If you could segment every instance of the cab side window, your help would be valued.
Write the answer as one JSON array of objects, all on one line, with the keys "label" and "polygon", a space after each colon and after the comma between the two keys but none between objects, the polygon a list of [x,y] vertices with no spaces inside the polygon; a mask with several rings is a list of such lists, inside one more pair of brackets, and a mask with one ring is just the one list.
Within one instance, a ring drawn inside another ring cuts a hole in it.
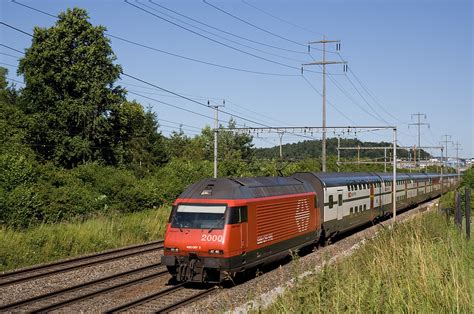
[{"label": "cab side window", "polygon": [[247,207],[245,206],[241,206],[243,207],[231,207],[230,209],[229,220],[229,224],[235,224],[243,222],[247,222]]}]

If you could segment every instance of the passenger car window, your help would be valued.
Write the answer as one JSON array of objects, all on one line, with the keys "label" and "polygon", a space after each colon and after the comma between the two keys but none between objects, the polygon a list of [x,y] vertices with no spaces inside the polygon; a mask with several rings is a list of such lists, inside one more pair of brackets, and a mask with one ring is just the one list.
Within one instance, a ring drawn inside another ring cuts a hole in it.
[{"label": "passenger car window", "polygon": [[329,208],[333,208],[333,195],[330,195],[329,198]]},{"label": "passenger car window", "polygon": [[342,206],[343,200],[343,198],[341,194],[339,195],[338,196],[338,205],[341,206]]}]

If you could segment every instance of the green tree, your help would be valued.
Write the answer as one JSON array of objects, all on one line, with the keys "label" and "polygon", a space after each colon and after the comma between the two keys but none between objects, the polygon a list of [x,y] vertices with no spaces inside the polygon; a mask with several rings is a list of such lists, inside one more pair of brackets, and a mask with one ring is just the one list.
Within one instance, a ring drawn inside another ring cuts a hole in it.
[{"label": "green tree", "polygon": [[21,93],[21,102],[25,112],[29,115],[28,128],[28,136],[33,148],[41,158],[47,160],[51,159],[62,166],[71,167],[89,160],[115,160],[110,156],[113,152],[114,138],[110,137],[110,115],[124,99],[124,89],[119,86],[114,86],[121,72],[121,66],[114,64],[116,58],[111,48],[109,40],[104,35],[105,27],[92,25],[85,10],[74,8],[60,14],[56,24],[49,28],[35,27],[31,47],[27,49],[24,57],[20,60],[18,72],[24,76],[26,86]]},{"label": "green tree", "polygon": [[160,165],[166,162],[168,158],[165,149],[164,138],[158,131],[158,124],[156,114],[149,110],[145,112],[142,106],[135,101],[130,102],[126,101],[117,106],[111,113],[110,119],[111,123],[111,132],[110,137],[114,139],[113,158],[115,159],[110,163],[127,165],[136,169]]},{"label": "green tree", "polygon": [[[252,136],[246,134],[242,134],[221,130],[218,134],[218,152],[219,160],[223,161],[228,160],[234,160],[238,159],[249,160],[253,154]],[[214,149],[214,131],[207,125],[202,131],[201,136],[204,140],[204,155],[206,159],[211,160],[213,159]],[[228,128],[232,129],[236,127],[236,123],[235,120],[231,119],[228,124]],[[222,128],[221,124],[218,128]]]}]

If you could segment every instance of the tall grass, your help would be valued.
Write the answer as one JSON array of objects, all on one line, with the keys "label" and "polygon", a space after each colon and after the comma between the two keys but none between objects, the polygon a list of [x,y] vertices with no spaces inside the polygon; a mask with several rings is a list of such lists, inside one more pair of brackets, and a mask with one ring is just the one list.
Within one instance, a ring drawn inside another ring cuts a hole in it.
[{"label": "tall grass", "polygon": [[95,252],[142,242],[162,239],[164,234],[167,219],[170,211],[169,207],[162,208],[127,214],[115,215],[107,217],[98,217],[79,223],[43,224],[23,231],[19,231],[4,227],[0,228],[0,271],[51,261],[72,256]]},{"label": "tall grass", "polygon": [[354,313],[377,312],[423,312],[427,313],[456,312],[473,313],[472,295],[468,293],[473,290],[474,241],[467,242],[464,238],[452,225],[448,226],[443,216],[437,213],[429,213],[408,223],[398,225],[393,230],[385,229],[374,239],[369,241],[353,255],[337,264],[324,267],[321,272],[299,280],[294,288],[277,299],[266,312],[347,312]]}]

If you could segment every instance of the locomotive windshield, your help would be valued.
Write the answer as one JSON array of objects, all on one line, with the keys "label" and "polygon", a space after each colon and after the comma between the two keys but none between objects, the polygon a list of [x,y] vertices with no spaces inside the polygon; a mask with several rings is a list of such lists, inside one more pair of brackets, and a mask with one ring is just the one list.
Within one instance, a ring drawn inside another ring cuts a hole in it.
[{"label": "locomotive windshield", "polygon": [[223,229],[225,220],[224,218],[226,207],[225,205],[188,205],[180,204],[177,208],[171,221],[171,227],[176,228],[205,229]]}]

